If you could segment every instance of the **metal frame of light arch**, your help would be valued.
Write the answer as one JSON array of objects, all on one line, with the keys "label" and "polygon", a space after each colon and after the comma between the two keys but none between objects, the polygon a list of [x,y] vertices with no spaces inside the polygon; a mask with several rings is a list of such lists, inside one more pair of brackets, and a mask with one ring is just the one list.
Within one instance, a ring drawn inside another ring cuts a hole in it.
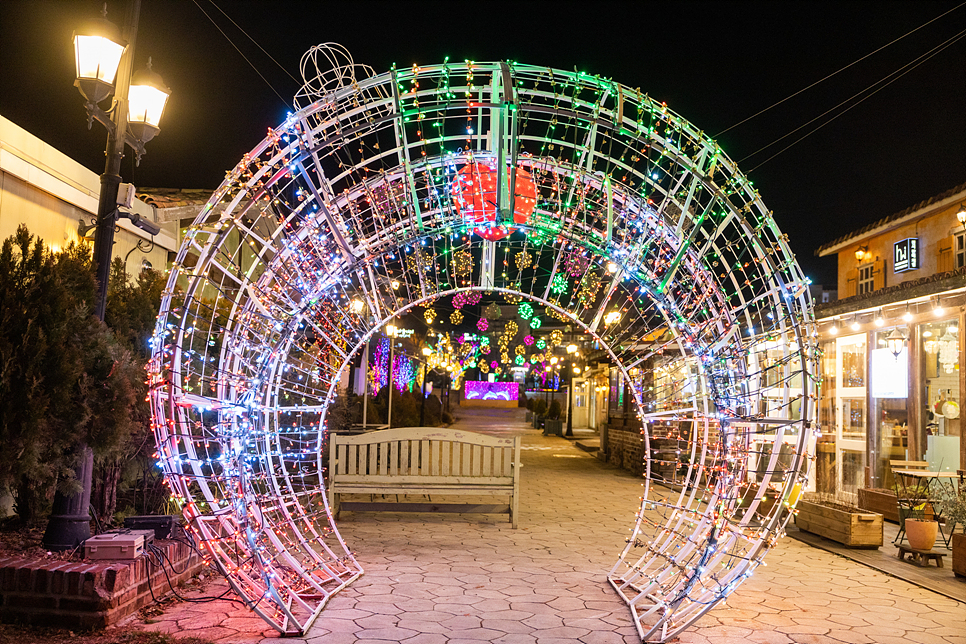
[{"label": "metal frame of light arch", "polygon": [[[675,469],[684,471],[675,493],[647,461],[644,502],[609,580],[631,609],[642,638],[658,642],[672,637],[722,599],[755,568],[779,535],[805,483],[815,396],[815,341],[806,279],[756,192],[714,143],[666,107],[612,81],[584,74],[509,63],[463,63],[397,70],[334,89],[288,118],[232,170],[186,235],[164,295],[150,368],[152,404],[161,465],[196,538],[247,604],[282,633],[304,632],[336,591],[363,573],[324,505],[324,411],[332,401],[339,376],[366,339],[401,310],[484,284],[478,266],[461,279],[454,262],[456,252],[503,254],[505,261],[524,249],[535,255],[535,268],[494,274],[493,292],[508,291],[548,303],[587,330],[608,351],[633,386],[647,455],[655,420],[692,424]],[[502,212],[512,213],[516,167],[527,167],[537,183],[540,204],[528,224],[500,242],[483,242],[469,234],[453,207],[448,185],[456,168],[472,160],[511,167],[495,198]],[[691,376],[691,389],[643,394],[630,369],[676,350]],[[575,296],[583,281],[571,274],[573,293],[549,298],[549,281],[575,256],[597,282],[588,302]],[[352,298],[364,298],[372,315],[357,316],[346,306]],[[749,464],[767,459],[762,477],[749,483]],[[620,323],[602,326],[604,309],[623,311]],[[660,328],[668,339],[656,347],[641,340]],[[768,488],[782,501],[767,509],[760,503]],[[499,122],[496,135],[485,136],[484,126]],[[401,293],[390,289],[391,278],[401,282]]]}]

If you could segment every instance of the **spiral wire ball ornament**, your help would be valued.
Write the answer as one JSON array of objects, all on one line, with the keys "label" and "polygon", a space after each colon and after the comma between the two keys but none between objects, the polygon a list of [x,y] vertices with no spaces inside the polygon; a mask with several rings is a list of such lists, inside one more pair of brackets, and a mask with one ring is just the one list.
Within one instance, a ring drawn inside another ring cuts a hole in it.
[{"label": "spiral wire ball ornament", "polygon": [[[340,381],[384,325],[461,293],[479,293],[487,303],[523,301],[587,334],[616,369],[615,402],[627,383],[644,453],[643,498],[607,579],[630,609],[642,641],[668,641],[735,590],[776,542],[806,485],[818,386],[816,337],[807,280],[757,191],[715,142],[663,104],[608,78],[510,62],[462,61],[351,77],[345,69],[300,98],[306,103],[241,159],[187,230],[164,294],[148,372],[159,463],[197,541],[245,603],[283,634],[305,633],[331,596],[364,573],[333,519],[325,494],[327,411],[337,398]],[[528,220],[497,241],[472,233],[481,223],[462,218],[452,193],[460,168],[483,162],[508,171],[493,189],[494,227],[513,220],[515,172],[523,168],[536,185],[537,203]]]}]

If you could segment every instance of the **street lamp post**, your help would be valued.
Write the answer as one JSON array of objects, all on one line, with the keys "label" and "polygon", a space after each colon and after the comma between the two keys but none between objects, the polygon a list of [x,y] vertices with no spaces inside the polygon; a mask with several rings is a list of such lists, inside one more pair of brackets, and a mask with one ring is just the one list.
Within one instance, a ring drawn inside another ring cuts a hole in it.
[{"label": "street lamp post", "polygon": [[390,342],[389,362],[387,370],[388,392],[387,425],[391,429],[393,386],[393,379],[394,347],[397,327],[391,324],[386,326],[386,332]]},{"label": "street lamp post", "polygon": [[[574,383],[573,377],[575,373],[579,373],[579,369],[575,363],[571,363],[572,368],[569,373],[568,396],[567,421],[566,436],[573,437],[573,422],[572,420],[574,401],[573,389]],[[566,348],[567,354],[571,356],[575,355],[578,349],[576,344],[571,343]]]},{"label": "street lamp post", "polygon": [[[132,74],[141,0],[131,0],[122,33],[106,19],[106,10],[100,19],[74,34],[76,73],[75,85],[86,100],[89,128],[95,119],[108,130],[105,169],[101,177],[94,243],[94,257],[98,289],[94,312],[100,320],[104,321],[116,222],[119,216],[129,217],[137,226],[153,235],[161,231],[156,225],[129,213],[119,214],[118,195],[121,182],[120,168],[126,144],[133,149],[138,159],[144,154],[144,144],[159,132],[158,124],[170,91],[150,68]],[[77,447],[79,455],[74,477],[81,485],[81,491],[71,495],[56,492],[50,521],[43,538],[43,546],[49,550],[69,550],[90,537],[89,512],[94,454],[85,442]],[[97,106],[114,92],[113,106],[106,112]]]},{"label": "street lamp post", "polygon": [[[423,376],[421,386],[421,397],[420,420],[420,427],[425,426],[425,419],[426,379],[428,375],[428,362],[422,360],[423,368]],[[424,347],[422,350],[422,354],[427,358],[433,354],[433,350],[428,347]]]}]

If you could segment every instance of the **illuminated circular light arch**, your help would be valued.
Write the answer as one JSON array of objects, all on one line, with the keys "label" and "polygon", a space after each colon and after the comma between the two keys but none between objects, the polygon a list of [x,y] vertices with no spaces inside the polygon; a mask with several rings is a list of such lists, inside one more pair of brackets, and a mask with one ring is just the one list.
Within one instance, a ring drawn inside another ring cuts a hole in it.
[{"label": "illuminated circular light arch", "polygon": [[[418,304],[467,290],[482,291],[488,302],[510,294],[547,306],[589,333],[631,386],[646,455],[643,503],[608,580],[630,607],[642,639],[665,642],[727,596],[757,566],[778,537],[806,482],[817,386],[815,337],[807,281],[758,193],[715,143],[667,107],[607,78],[509,62],[440,64],[373,74],[342,50],[319,46],[302,59],[306,81],[293,114],[236,165],[188,230],[164,295],[150,368],[151,395],[160,464],[196,538],[236,591],[256,612],[283,633],[305,632],[331,596],[363,572],[334,523],[324,494],[325,411],[335,398],[340,376],[379,327]],[[453,188],[461,170],[475,164],[494,168],[486,217],[464,217]],[[535,184],[536,204],[523,222],[516,204],[518,175]],[[314,63],[321,54],[335,69],[320,72]],[[473,232],[482,226],[507,229],[484,237]]]}]

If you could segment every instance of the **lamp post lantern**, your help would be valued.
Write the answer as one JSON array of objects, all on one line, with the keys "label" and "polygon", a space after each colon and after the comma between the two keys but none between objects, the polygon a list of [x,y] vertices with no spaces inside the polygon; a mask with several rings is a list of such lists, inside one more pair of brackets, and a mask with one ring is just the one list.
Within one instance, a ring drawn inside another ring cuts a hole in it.
[{"label": "lamp post lantern", "polygon": [[[131,0],[122,33],[106,17],[106,4],[101,18],[74,33],[76,73],[75,85],[85,99],[89,128],[95,119],[107,128],[106,163],[101,177],[93,252],[98,290],[95,302],[95,313],[100,320],[104,320],[116,221],[120,215],[130,217],[137,226],[153,235],[161,231],[156,225],[129,214],[118,213],[118,193],[121,182],[120,168],[126,144],[133,149],[138,160],[144,153],[143,143],[155,137],[166,100],[170,93],[157,74],[148,69],[132,75],[134,53],[141,0]],[[78,463],[75,469],[76,480],[81,484],[81,491],[72,495],[56,492],[50,520],[43,539],[43,546],[50,550],[71,550],[90,536],[89,513],[93,464],[93,453],[85,442],[78,445]],[[113,93],[114,97],[108,112],[97,105]]]}]

